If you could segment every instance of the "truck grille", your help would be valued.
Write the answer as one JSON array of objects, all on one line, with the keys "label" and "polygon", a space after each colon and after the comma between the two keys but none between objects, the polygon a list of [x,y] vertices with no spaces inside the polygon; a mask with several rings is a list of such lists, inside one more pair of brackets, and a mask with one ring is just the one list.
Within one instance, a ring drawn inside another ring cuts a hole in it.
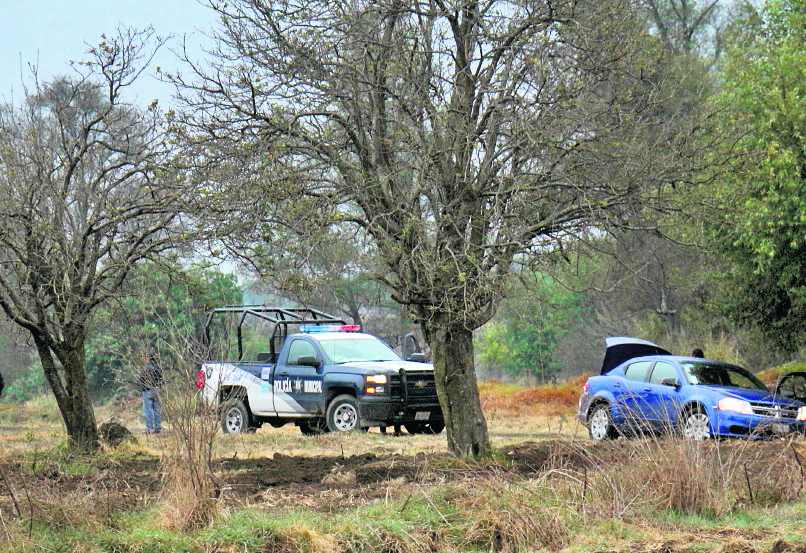
[{"label": "truck grille", "polygon": [[778,405],[769,403],[751,402],[753,414],[761,416],[776,418],[795,419],[797,418],[797,407],[788,405]]},{"label": "truck grille", "polygon": [[413,405],[420,404],[433,404],[438,403],[438,399],[433,371],[401,371],[391,376],[390,380],[391,396],[394,398],[408,398],[408,403]]}]

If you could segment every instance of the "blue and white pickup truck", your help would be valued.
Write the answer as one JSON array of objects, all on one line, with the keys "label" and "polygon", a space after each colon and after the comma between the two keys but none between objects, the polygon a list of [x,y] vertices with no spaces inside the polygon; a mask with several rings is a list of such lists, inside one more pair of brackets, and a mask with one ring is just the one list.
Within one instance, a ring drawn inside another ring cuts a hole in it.
[{"label": "blue and white pickup truck", "polygon": [[235,333],[237,340],[224,339],[233,352],[216,355],[221,358],[205,362],[200,369],[198,385],[206,400],[220,409],[222,430],[226,433],[250,432],[266,423],[278,428],[288,423],[295,423],[304,434],[366,430],[370,427],[405,427],[409,433],[440,433],[445,427],[435,386],[433,367],[423,362],[424,355],[416,352],[406,361],[378,337],[359,332],[359,328],[333,316],[307,308],[283,308],[254,305],[216,308],[207,316],[205,336],[211,352],[221,348],[213,347],[216,322],[223,322],[223,335]]}]

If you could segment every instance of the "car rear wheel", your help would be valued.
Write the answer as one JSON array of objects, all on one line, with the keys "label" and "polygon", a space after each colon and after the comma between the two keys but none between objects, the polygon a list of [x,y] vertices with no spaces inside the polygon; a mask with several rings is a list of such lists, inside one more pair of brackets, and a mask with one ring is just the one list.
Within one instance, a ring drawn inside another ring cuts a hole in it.
[{"label": "car rear wheel", "polygon": [[589,433],[592,439],[600,441],[616,438],[617,432],[612,420],[610,412],[610,408],[608,404],[597,404],[592,411],[589,420]]},{"label": "car rear wheel", "polygon": [[682,432],[684,437],[691,440],[701,441],[709,438],[711,434],[709,416],[700,408],[695,408],[690,410],[684,415]]}]

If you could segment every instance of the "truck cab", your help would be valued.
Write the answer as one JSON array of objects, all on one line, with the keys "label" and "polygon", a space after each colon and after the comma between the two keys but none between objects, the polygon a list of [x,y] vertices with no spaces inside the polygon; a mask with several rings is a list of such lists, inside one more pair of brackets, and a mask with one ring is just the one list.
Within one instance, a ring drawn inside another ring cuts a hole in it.
[{"label": "truck cab", "polygon": [[[206,400],[220,409],[222,429],[225,433],[249,432],[267,422],[276,428],[288,423],[295,423],[304,434],[366,430],[371,427],[404,426],[411,433],[442,432],[444,421],[437,396],[432,365],[421,362],[422,356],[418,351],[406,361],[383,341],[333,316],[310,309],[287,309],[262,306],[237,306],[216,309],[208,315],[205,332],[208,344],[212,344],[212,324],[218,318],[235,319],[229,325],[229,332],[235,334],[234,346],[227,359],[212,359],[204,363],[199,372],[199,387]],[[265,351],[254,351],[254,344],[266,345]],[[267,336],[261,329],[271,329]]]}]

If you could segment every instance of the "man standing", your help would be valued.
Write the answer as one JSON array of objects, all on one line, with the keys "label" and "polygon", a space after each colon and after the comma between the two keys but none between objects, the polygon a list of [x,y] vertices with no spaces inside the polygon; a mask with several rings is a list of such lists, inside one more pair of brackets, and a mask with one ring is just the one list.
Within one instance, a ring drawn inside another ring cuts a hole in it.
[{"label": "man standing", "polygon": [[158,396],[159,389],[163,383],[163,376],[161,368],[156,364],[150,355],[144,360],[139,373],[138,382],[143,399],[143,410],[146,427],[146,434],[157,434],[161,432],[161,419],[160,406]]}]

